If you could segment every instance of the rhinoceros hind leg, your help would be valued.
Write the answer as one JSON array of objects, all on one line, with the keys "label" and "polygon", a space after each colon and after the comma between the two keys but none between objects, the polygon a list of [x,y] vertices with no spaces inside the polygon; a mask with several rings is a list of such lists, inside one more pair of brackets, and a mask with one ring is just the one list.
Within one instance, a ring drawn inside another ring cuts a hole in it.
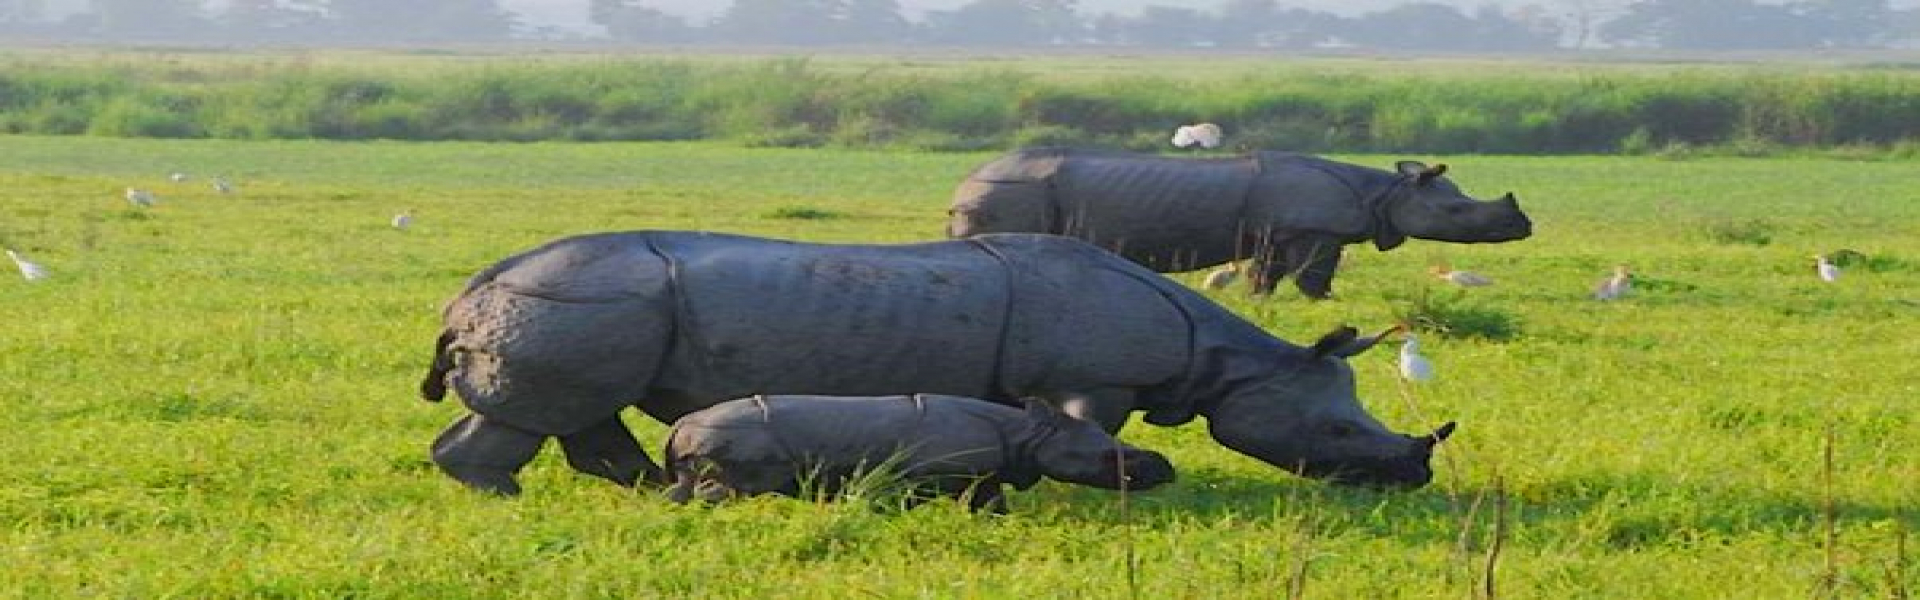
[{"label": "rhinoceros hind leg", "polygon": [[630,431],[616,415],[580,431],[560,437],[560,442],[570,466],[579,472],[607,479],[623,486],[631,487],[642,480],[658,484],[667,483],[664,471],[652,461]]},{"label": "rhinoceros hind leg", "polygon": [[435,440],[432,447],[432,459],[445,473],[473,489],[508,496],[520,494],[521,488],[513,477],[522,467],[533,459],[545,441],[545,437],[489,420],[477,413],[459,419]]}]

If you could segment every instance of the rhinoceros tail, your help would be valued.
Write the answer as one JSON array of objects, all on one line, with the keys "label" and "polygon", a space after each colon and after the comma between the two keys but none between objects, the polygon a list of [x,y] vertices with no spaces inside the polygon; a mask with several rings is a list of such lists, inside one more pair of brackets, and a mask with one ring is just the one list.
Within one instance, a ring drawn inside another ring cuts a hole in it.
[{"label": "rhinoceros tail", "polygon": [[451,330],[443,330],[435,343],[433,358],[428,372],[421,382],[419,389],[420,395],[425,401],[436,402],[443,400],[448,390],[446,377],[455,365],[448,349],[455,336]]}]

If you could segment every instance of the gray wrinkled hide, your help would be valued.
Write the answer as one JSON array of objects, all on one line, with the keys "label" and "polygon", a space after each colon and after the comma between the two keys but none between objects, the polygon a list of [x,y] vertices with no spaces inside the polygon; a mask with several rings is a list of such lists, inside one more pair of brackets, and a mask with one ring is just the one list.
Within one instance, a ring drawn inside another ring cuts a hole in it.
[{"label": "gray wrinkled hide", "polygon": [[[639,399],[639,409],[666,423],[718,401],[763,393],[869,395],[927,392],[1009,400],[1015,393],[1107,387],[1152,388],[1189,376],[1193,330],[1183,312],[1219,310],[1161,278],[1084,244],[1050,236],[1000,236],[973,241],[879,247],[802,244],[719,234],[645,232],[577,237],[510,259],[506,268],[484,275],[447,310],[457,364],[450,382],[473,410],[549,436],[574,432]],[[1239,335],[1266,338],[1242,323]]]},{"label": "gray wrinkled hide", "polygon": [[672,426],[663,461],[676,483],[669,495],[681,503],[696,496],[709,500],[768,493],[795,495],[810,481],[817,491],[838,491],[847,477],[882,469],[926,490],[957,497],[970,494],[977,509],[998,502],[1002,484],[1025,490],[1043,477],[1115,490],[1122,486],[1119,458],[1132,455],[1127,489],[1144,490],[1172,480],[1172,467],[1156,453],[1127,447],[1089,423],[1060,415],[1042,404],[1025,411],[972,398],[930,394],[886,397],[770,396],[733,400],[684,416]]},{"label": "gray wrinkled hide", "polygon": [[477,275],[449,305],[433,365],[421,386],[424,397],[437,400],[451,387],[472,411],[434,442],[435,464],[471,487],[510,495],[520,490],[512,475],[535,455],[546,437],[558,436],[574,469],[624,484],[662,476],[617,417],[629,405],[664,423],[726,400],[761,394],[867,396],[924,393],[974,397],[1010,404],[1018,397],[1039,396],[1114,433],[1137,411],[1151,424],[1173,426],[1209,415],[1210,431],[1221,444],[1294,472],[1361,482],[1425,485],[1430,444],[1386,430],[1359,405],[1346,357],[1373,345],[1355,340],[1350,329],[1306,349],[1285,343],[1194,292],[1131,262],[1073,238],[1034,234],[989,234],[965,240],[899,245],[825,245],[696,232],[641,231],[570,237],[509,258]]},{"label": "gray wrinkled hide", "polygon": [[1504,202],[1476,202],[1440,177],[1414,187],[1404,174],[1288,153],[1260,152],[1245,157],[1196,159],[1050,148],[1016,151],[979,167],[960,184],[953,195],[948,232],[951,237],[1010,232],[1052,233],[1082,238],[1160,272],[1186,271],[1241,260],[1253,260],[1252,281],[1258,292],[1268,292],[1280,277],[1292,275],[1303,292],[1314,297],[1328,296],[1342,245],[1372,240],[1383,250],[1398,246],[1407,236],[1460,242],[1503,241],[1527,237],[1531,226],[1516,205]]}]

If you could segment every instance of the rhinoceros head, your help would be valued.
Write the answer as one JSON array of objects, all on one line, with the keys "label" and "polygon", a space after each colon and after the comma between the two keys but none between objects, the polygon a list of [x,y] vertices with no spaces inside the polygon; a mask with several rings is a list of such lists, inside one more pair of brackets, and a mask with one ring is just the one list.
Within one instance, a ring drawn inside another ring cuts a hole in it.
[{"label": "rhinoceros head", "polygon": [[1117,440],[1094,423],[1072,417],[1039,400],[1028,400],[1027,417],[1033,424],[1033,435],[1029,443],[1030,459],[1042,474],[1057,480],[1107,489],[1145,490],[1174,480],[1174,469],[1170,462],[1158,452],[1132,447]]},{"label": "rhinoceros head", "polygon": [[1401,180],[1377,205],[1375,244],[1384,250],[1397,246],[1408,237],[1453,242],[1501,242],[1527,238],[1531,235],[1532,223],[1510,192],[1493,201],[1479,201],[1463,193],[1455,184],[1444,177],[1447,167],[1443,163],[1429,166],[1417,161],[1401,161],[1395,165]]},{"label": "rhinoceros head", "polygon": [[1433,474],[1429,464],[1434,446],[1452,433],[1452,423],[1424,436],[1394,434],[1363,409],[1356,396],[1353,373],[1345,359],[1373,346],[1379,338],[1360,338],[1352,328],[1342,328],[1326,336],[1272,376],[1232,394],[1206,412],[1212,437],[1227,447],[1303,476],[1330,480],[1336,483],[1377,487],[1415,488],[1429,483]]}]

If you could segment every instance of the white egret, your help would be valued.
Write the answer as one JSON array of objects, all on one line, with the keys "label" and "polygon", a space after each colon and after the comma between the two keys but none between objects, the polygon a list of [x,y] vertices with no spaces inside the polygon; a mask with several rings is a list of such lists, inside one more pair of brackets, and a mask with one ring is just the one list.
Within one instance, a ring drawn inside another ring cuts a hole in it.
[{"label": "white egret", "polygon": [[9,249],[5,251],[9,258],[14,262],[24,278],[29,281],[38,281],[48,278],[51,274],[42,266],[28,260],[16,251]]},{"label": "white egret", "polygon": [[1593,291],[1593,297],[1598,300],[1606,301],[1621,298],[1632,290],[1632,276],[1628,265],[1615,265],[1613,274],[1600,282]]},{"label": "white egret", "polygon": [[1418,338],[1411,330],[1403,327],[1403,342],[1399,350],[1398,365],[1401,377],[1411,382],[1423,382],[1430,381],[1434,376],[1433,367],[1430,361],[1423,356],[1419,354]]},{"label": "white egret", "polygon": [[1171,141],[1174,146],[1182,148],[1197,146],[1201,148],[1210,149],[1219,147],[1223,139],[1223,133],[1220,127],[1212,123],[1202,123],[1194,125],[1182,126],[1176,129]]},{"label": "white egret", "polygon": [[408,209],[393,216],[390,222],[393,228],[404,231],[410,228],[413,221],[412,210]]},{"label": "white egret", "polygon": [[223,177],[216,176],[211,179],[211,186],[218,194],[231,194],[236,190],[229,180]]},{"label": "white egret", "polygon": [[1238,263],[1229,263],[1223,267],[1209,273],[1203,281],[1203,288],[1210,290],[1221,290],[1226,288],[1237,280],[1239,273]]},{"label": "white egret", "polygon": [[181,183],[186,181],[189,177],[185,172],[174,172],[169,175],[169,180],[175,183]]},{"label": "white egret", "polygon": [[1437,265],[1429,268],[1429,272],[1435,277],[1461,287],[1480,287],[1492,285],[1493,281],[1488,277],[1475,273],[1467,271],[1454,270],[1444,265]]},{"label": "white egret", "polygon": [[1825,255],[1814,255],[1813,257],[1816,261],[1816,271],[1819,277],[1822,281],[1831,283],[1837,281],[1841,274],[1840,268],[1829,261]]},{"label": "white egret", "polygon": [[149,191],[131,187],[125,189],[125,197],[128,202],[136,207],[145,208],[151,208],[156,204],[157,198]]}]

